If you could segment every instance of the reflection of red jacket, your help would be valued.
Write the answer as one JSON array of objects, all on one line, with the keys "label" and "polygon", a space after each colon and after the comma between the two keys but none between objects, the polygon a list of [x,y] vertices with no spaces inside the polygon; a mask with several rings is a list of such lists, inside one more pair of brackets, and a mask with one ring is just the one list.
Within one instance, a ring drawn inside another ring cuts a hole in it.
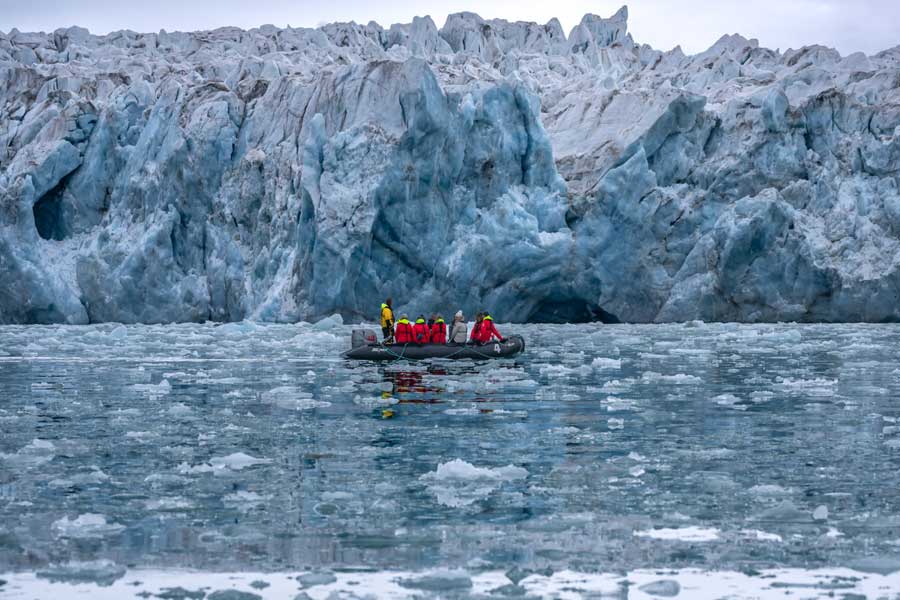
[{"label": "reflection of red jacket", "polygon": [[413,328],[407,319],[400,319],[395,326],[395,339],[396,343],[401,344],[411,343],[414,341]]},{"label": "reflection of red jacket", "polygon": [[493,320],[489,315],[482,322],[481,333],[481,341],[484,343],[490,342],[493,336],[498,340],[503,340],[503,337],[495,327]]},{"label": "reflection of red jacket", "polygon": [[430,334],[427,324],[422,319],[416,321],[415,325],[413,327],[413,335],[415,343],[423,344],[429,342]]},{"label": "reflection of red jacket", "polygon": [[431,326],[430,337],[430,343],[435,344],[446,344],[446,323],[442,320],[438,320]]}]

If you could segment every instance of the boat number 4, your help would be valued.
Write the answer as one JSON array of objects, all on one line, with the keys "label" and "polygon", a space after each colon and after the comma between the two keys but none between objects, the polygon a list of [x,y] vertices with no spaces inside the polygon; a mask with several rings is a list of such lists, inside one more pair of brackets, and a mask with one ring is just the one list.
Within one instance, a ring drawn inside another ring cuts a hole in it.
[{"label": "boat number 4", "polygon": [[495,344],[494,347],[494,351],[499,354],[501,352],[501,348],[499,344]]}]

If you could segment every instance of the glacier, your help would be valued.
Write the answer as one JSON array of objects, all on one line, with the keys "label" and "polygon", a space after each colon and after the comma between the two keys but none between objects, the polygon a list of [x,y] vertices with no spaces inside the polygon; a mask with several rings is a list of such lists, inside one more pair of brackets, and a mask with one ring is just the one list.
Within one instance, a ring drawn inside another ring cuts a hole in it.
[{"label": "glacier", "polygon": [[47,33],[0,33],[0,323],[149,323],[250,320],[292,322],[338,313],[349,322],[374,318],[381,299],[392,295],[400,312],[491,310],[505,321],[746,321],[899,321],[900,305],[900,46],[869,56],[814,46],[780,52],[738,35],[726,35],[704,53],[663,52],[633,41],[625,6],[609,19],[588,14],[567,36],[556,19],[544,25],[455,13],[440,30],[428,16],[388,27],[337,22],[317,28],[221,28],[214,31],[92,34],[78,26]]}]

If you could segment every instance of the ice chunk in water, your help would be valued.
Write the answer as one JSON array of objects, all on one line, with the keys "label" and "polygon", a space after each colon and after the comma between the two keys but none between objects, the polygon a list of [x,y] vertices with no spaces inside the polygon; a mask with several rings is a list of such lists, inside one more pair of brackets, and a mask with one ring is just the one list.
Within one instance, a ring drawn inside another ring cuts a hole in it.
[{"label": "ice chunk in water", "polygon": [[828,519],[829,513],[827,506],[823,505],[819,505],[813,512],[812,516],[815,521],[824,521]]},{"label": "ice chunk in water", "polygon": [[732,394],[725,393],[714,397],[713,400],[717,404],[723,406],[733,406],[740,402],[740,398]]},{"label": "ice chunk in water", "polygon": [[55,487],[70,487],[78,485],[85,486],[83,485],[101,484],[109,481],[109,476],[98,468],[94,467],[90,472],[75,474],[67,478],[61,478],[50,480],[49,485]]},{"label": "ice chunk in water", "polygon": [[92,582],[102,586],[109,586],[125,575],[126,569],[109,560],[99,560],[84,562],[72,562],[61,565],[55,565],[37,571],[36,576],[53,582],[78,583]]},{"label": "ice chunk in water", "polygon": [[646,594],[653,596],[668,597],[673,597],[678,596],[681,590],[680,584],[674,580],[658,580],[640,586],[638,589]]},{"label": "ice chunk in water", "polygon": [[452,415],[462,415],[473,416],[482,414],[482,410],[474,406],[468,406],[470,407],[451,408],[444,411],[445,414]]},{"label": "ice chunk in water", "polygon": [[783,538],[779,535],[759,530],[747,529],[739,531],[742,536],[760,541],[782,542]]},{"label": "ice chunk in water", "polygon": [[711,542],[719,539],[719,531],[714,528],[707,528],[693,526],[681,528],[664,528],[633,532],[635,536],[668,541],[701,542]]},{"label": "ice chunk in water", "polygon": [[477,467],[460,459],[456,459],[440,464],[434,473],[425,474],[422,478],[437,481],[493,480],[498,481],[507,481],[527,477],[528,473],[526,469],[510,465],[498,468]]},{"label": "ice chunk in water", "polygon": [[272,389],[262,394],[261,398],[263,401],[272,403],[282,408],[300,410],[307,410],[331,406],[331,402],[315,399],[311,393],[296,387],[286,386],[280,386]]},{"label": "ice chunk in water", "polygon": [[775,388],[791,393],[801,393],[809,395],[822,396],[832,395],[838,382],[834,379],[817,378],[813,379],[805,379],[779,378],[776,384]]},{"label": "ice chunk in water", "polygon": [[672,375],[666,375],[651,371],[649,371],[642,374],[641,378],[643,382],[653,382],[668,383],[680,385],[689,384],[696,384],[704,382],[701,378],[696,376],[680,373]]},{"label": "ice chunk in water", "polygon": [[149,511],[158,511],[163,512],[170,511],[174,512],[181,511],[192,508],[194,504],[185,498],[177,497],[166,497],[145,501],[145,508]]},{"label": "ice chunk in water", "polygon": [[620,380],[612,380],[605,383],[599,391],[607,393],[613,393],[628,390],[634,382],[634,380],[630,378]]},{"label": "ice chunk in water", "polygon": [[319,585],[327,585],[338,581],[334,574],[327,572],[312,572],[303,574],[297,577],[297,579],[304,588],[307,588]]},{"label": "ice chunk in water", "polygon": [[240,470],[257,465],[272,463],[271,459],[256,458],[242,452],[238,452],[222,457],[214,457],[209,462],[215,468],[227,468],[233,470]]},{"label": "ice chunk in water", "polygon": [[163,379],[159,384],[136,384],[131,386],[132,389],[146,394],[152,398],[163,396],[169,394],[172,388],[171,385],[167,379]]},{"label": "ice chunk in water", "polygon": [[127,328],[123,325],[118,325],[108,333],[109,337],[116,340],[121,340],[127,337]]},{"label": "ice chunk in water", "polygon": [[598,357],[593,359],[591,365],[594,369],[601,370],[613,370],[621,368],[621,360],[602,357]]},{"label": "ice chunk in water", "polygon": [[401,579],[399,583],[402,587],[424,590],[432,592],[448,592],[465,590],[471,588],[473,584],[469,575],[464,571],[460,570],[456,571],[452,570],[438,570],[418,577]]},{"label": "ice chunk in water", "polygon": [[56,449],[54,444],[50,441],[38,439],[34,439],[15,453],[11,454],[0,453],[0,459],[12,467],[30,469],[44,464],[50,461],[54,458]]},{"label": "ice chunk in water", "polygon": [[810,522],[810,513],[801,510],[792,502],[788,500],[784,500],[777,505],[769,509],[764,511],[756,517],[758,521],[781,522]]},{"label": "ice chunk in water", "polygon": [[609,412],[614,412],[625,411],[634,409],[636,404],[634,400],[620,398],[613,396],[609,396],[605,399],[606,409]]},{"label": "ice chunk in water", "polygon": [[176,418],[183,419],[191,417],[193,413],[192,409],[188,406],[180,402],[176,402],[170,406],[167,410],[168,415]]},{"label": "ice chunk in water", "polygon": [[776,484],[761,484],[753,486],[748,490],[751,494],[764,497],[769,496],[777,496],[790,494],[791,490]]},{"label": "ice chunk in water", "polygon": [[326,331],[337,328],[343,325],[343,317],[339,314],[335,314],[324,318],[314,324],[313,329],[320,331]]},{"label": "ice chunk in water", "polygon": [[469,505],[488,495],[505,482],[526,478],[529,474],[526,469],[512,465],[496,468],[478,467],[460,459],[455,459],[437,466],[436,471],[428,473],[420,477],[436,496],[439,503],[451,507],[460,507]]},{"label": "ice chunk in water", "polygon": [[272,459],[255,458],[242,452],[238,452],[222,457],[215,457],[211,459],[208,464],[190,465],[183,463],[178,467],[179,474],[199,474],[211,472],[217,474],[222,474],[228,471],[237,471],[246,468],[258,465],[271,463]]},{"label": "ice chunk in water", "polygon": [[90,513],[85,513],[71,520],[66,515],[52,524],[51,529],[57,537],[82,539],[95,538],[100,538],[118,533],[125,529],[123,525],[107,522],[105,515]]},{"label": "ice chunk in water", "polygon": [[217,590],[209,594],[206,598],[206,600],[262,600],[262,596],[258,594],[232,589],[226,590]]}]

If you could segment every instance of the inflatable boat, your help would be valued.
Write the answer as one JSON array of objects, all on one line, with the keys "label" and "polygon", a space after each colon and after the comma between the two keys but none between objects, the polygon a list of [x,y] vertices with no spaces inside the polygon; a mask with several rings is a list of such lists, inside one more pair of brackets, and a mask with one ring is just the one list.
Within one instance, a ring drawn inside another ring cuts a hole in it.
[{"label": "inflatable boat", "polygon": [[420,360],[432,358],[484,360],[498,358],[508,358],[522,353],[525,348],[524,339],[518,335],[507,337],[504,342],[492,342],[484,345],[404,344],[391,344],[387,345],[376,342],[374,332],[361,332],[353,331],[352,349],[342,354],[346,359],[384,361],[405,359],[412,360]]}]

